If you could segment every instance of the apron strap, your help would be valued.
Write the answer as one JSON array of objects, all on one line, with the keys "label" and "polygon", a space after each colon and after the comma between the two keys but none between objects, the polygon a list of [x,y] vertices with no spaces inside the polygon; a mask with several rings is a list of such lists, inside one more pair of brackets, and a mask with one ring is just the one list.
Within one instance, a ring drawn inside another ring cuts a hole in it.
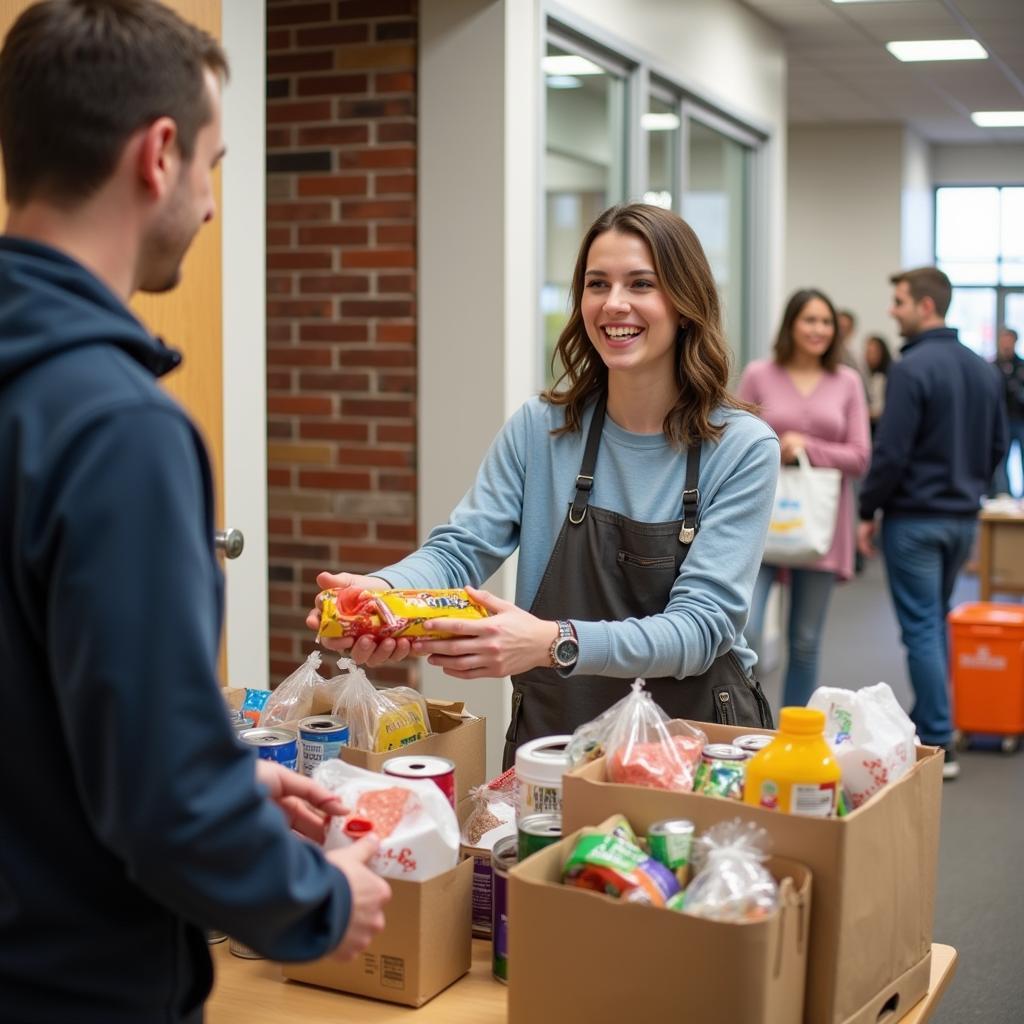
[{"label": "apron strap", "polygon": [[604,422],[607,399],[607,392],[603,392],[599,397],[595,407],[589,431],[584,454],[579,473],[576,479],[576,493],[569,511],[568,520],[573,525],[579,525],[585,520],[590,493],[593,485],[593,475]]},{"label": "apron strap", "polygon": [[697,531],[697,514],[700,498],[700,493],[698,487],[699,472],[701,457],[701,444],[699,440],[688,448],[684,490],[682,495],[683,509],[683,521],[678,540],[685,545],[692,543]]}]

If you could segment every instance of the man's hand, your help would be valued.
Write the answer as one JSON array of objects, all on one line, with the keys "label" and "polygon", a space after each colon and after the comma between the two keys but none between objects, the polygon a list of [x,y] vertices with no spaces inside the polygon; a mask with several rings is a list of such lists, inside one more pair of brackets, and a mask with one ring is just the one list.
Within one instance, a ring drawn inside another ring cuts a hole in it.
[{"label": "man's hand", "polygon": [[351,846],[327,853],[325,858],[346,876],[351,894],[351,906],[348,926],[341,942],[333,954],[342,960],[348,960],[367,948],[374,937],[384,928],[385,922],[383,907],[391,899],[391,890],[388,884],[366,866],[378,849],[378,839],[371,834],[359,840]]},{"label": "man's hand", "polygon": [[864,557],[873,557],[878,553],[874,542],[877,528],[874,520],[863,520],[858,524],[857,533],[857,548]]},{"label": "man's hand", "polygon": [[342,801],[328,790],[305,776],[286,768],[277,762],[260,759],[256,763],[256,781],[268,788],[270,798],[284,811],[291,828],[320,844],[324,843],[327,828],[331,816],[342,815],[348,812]]},{"label": "man's hand", "polygon": [[482,621],[447,618],[431,621],[431,627],[452,634],[452,639],[415,639],[412,644],[412,653],[428,655],[428,663],[442,668],[446,675],[461,679],[498,678],[550,664],[550,646],[559,633],[556,622],[539,619],[510,602],[501,599],[485,591],[466,587],[469,596],[492,613]]}]

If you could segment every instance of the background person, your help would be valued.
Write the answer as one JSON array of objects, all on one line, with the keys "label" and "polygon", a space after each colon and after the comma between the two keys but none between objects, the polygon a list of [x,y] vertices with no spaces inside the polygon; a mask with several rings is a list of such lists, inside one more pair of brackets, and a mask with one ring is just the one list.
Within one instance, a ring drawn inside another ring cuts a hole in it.
[{"label": "background person", "polygon": [[865,344],[865,382],[868,404],[871,433],[873,439],[879,421],[884,410],[887,378],[892,358],[886,339],[879,335],[868,335]]},{"label": "background person", "polygon": [[445,641],[359,640],[350,649],[355,660],[374,665],[420,653],[458,679],[513,677],[513,706],[505,753],[507,766],[517,746],[533,737],[570,732],[628,693],[627,680],[643,676],[655,699],[671,716],[757,725],[770,721],[770,712],[751,671],[756,657],[741,638],[770,514],[779,461],[777,438],[727,394],[729,367],[717,292],[705,255],[693,231],[675,213],[637,203],[609,209],[593,224],[582,243],[573,277],[572,312],[556,349],[566,371],[555,386],[519,408],[494,441],[468,494],[418,551],[371,576],[322,573],[320,587],[477,587],[519,548],[515,604],[476,590],[471,592],[495,614],[479,623],[442,619],[459,638]]},{"label": "background person", "polygon": [[997,494],[1012,494],[1009,473],[1009,468],[1015,442],[1022,478],[1024,478],[1024,360],[1016,352],[1018,334],[1016,330],[1004,327],[999,333],[997,339],[997,354],[993,363],[1002,386],[1009,432],[1006,457],[997,467],[993,483],[993,491]]},{"label": "background person", "polygon": [[7,724],[0,752],[4,788],[0,850],[0,1018],[21,1023],[150,1024],[200,1020],[212,977],[204,926],[219,928],[276,959],[298,960],[362,950],[381,927],[389,887],[363,864],[376,848],[373,840],[326,857],[288,826],[322,841],[327,815],[343,809],[324,789],[243,749],[232,733],[216,674],[223,582],[213,548],[213,496],[209,462],[197,429],[154,379],[181,361],[135,319],[126,304],[133,292],[171,289],[195,232],[214,215],[212,172],[221,156],[220,85],[227,63],[216,41],[150,0],[50,0],[27,9],[13,25],[0,54],[0,134],[10,218],[0,244],[0,636],[0,688]]},{"label": "background person", "polygon": [[854,569],[854,516],[852,482],[866,471],[870,448],[867,410],[860,375],[842,363],[834,309],[829,298],[815,288],[794,292],[788,301],[775,342],[773,359],[752,361],[744,370],[739,387],[740,397],[759,406],[763,418],[780,437],[783,463],[795,463],[799,451],[804,450],[813,466],[837,468],[843,473],[833,544],[825,556],[813,564],[783,573],[777,565],[762,564],[755,588],[747,634],[756,650],[761,651],[765,612],[771,585],[784,576],[789,589],[788,650],[782,697],[783,706],[804,705],[818,684],[818,663],[820,644],[834,581],[851,579]]},{"label": "background person", "polygon": [[957,331],[944,325],[953,290],[947,276],[933,266],[898,273],[889,278],[894,288],[890,312],[905,340],[901,357],[889,370],[886,406],[876,434],[870,471],[861,488],[859,542],[864,555],[873,555],[878,513],[882,512],[882,546],[890,591],[900,625],[915,702],[910,714],[923,743],[946,747],[945,778],[953,778],[960,772],[952,744],[952,723],[948,683],[947,615],[954,584],[973,544],[980,501],[1007,448],[1007,427],[1000,383],[986,363],[959,342]]}]

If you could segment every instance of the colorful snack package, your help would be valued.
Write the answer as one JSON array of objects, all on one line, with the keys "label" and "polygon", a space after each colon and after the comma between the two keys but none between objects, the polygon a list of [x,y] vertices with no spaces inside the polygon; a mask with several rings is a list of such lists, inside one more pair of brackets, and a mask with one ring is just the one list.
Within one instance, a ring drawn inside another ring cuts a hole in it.
[{"label": "colorful snack package", "polygon": [[618,834],[591,833],[580,836],[563,869],[563,883],[604,893],[631,902],[641,902],[662,908],[681,889],[673,873],[645,853],[639,846]]},{"label": "colorful snack package", "polygon": [[430,619],[447,618],[477,620],[487,617],[488,612],[462,589],[359,591],[348,589],[342,591],[328,590],[321,593],[321,620],[317,638],[373,636],[378,639],[402,637],[425,637],[441,639],[451,635],[433,630],[429,626]]}]

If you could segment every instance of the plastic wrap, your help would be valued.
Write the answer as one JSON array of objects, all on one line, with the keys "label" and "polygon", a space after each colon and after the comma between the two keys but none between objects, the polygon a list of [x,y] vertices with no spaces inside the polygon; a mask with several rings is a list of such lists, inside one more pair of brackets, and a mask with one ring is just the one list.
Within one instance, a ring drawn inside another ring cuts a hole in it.
[{"label": "plastic wrap", "polygon": [[431,620],[445,618],[480,620],[489,614],[462,589],[359,591],[348,589],[343,591],[325,590],[320,595],[321,620],[317,640],[324,638],[371,636],[378,640],[401,637],[420,637],[443,638],[451,635],[431,628]]},{"label": "plastic wrap", "polygon": [[316,693],[326,682],[318,672],[321,662],[321,655],[319,651],[315,651],[309,655],[301,666],[284,680],[271,692],[264,705],[259,720],[260,727],[271,727],[295,722],[312,714],[313,700]]},{"label": "plastic wrap", "polygon": [[349,746],[373,752],[384,752],[399,749],[431,733],[426,701],[420,694],[408,687],[396,687],[379,690],[375,688],[362,670],[348,659],[342,658],[337,662],[342,675],[331,682],[332,687],[336,687],[336,696],[332,712],[349,726]]}]

